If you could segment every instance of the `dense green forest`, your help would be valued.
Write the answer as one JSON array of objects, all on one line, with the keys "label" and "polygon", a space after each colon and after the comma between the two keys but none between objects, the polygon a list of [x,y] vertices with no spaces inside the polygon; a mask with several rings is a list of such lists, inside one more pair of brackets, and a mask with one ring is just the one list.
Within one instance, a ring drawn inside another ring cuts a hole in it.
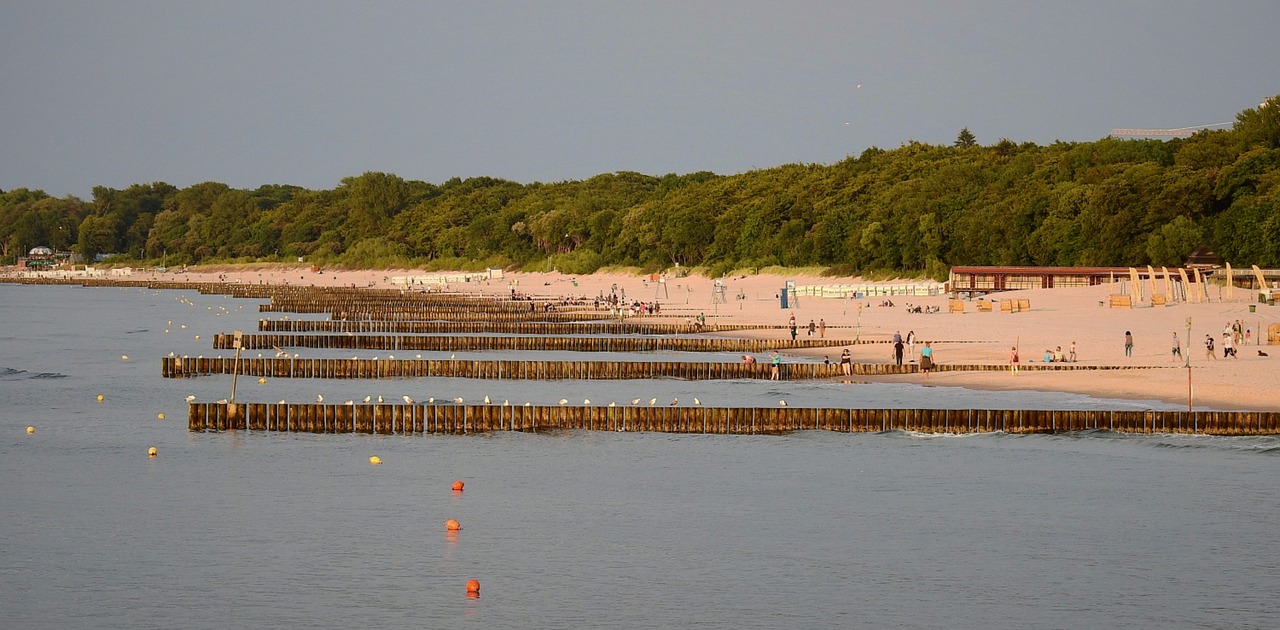
[{"label": "dense green forest", "polygon": [[211,181],[180,189],[164,183],[136,184],[122,190],[96,186],[90,201],[20,188],[0,193],[0,262],[9,264],[38,244],[77,251],[89,260],[101,253],[118,253],[120,261],[178,264],[306,259],[315,264],[368,268],[409,267],[471,269],[486,267],[543,269],[548,263],[567,273],[586,273],[607,265],[657,270],[673,266],[702,267],[712,275],[750,266],[823,266],[835,273],[885,272],[942,277],[952,265],[1181,265],[1187,254],[1204,243],[1232,264],[1280,267],[1280,96],[1238,114],[1233,127],[1166,141],[1105,139],[1086,143],[1020,144],[1004,139],[985,147],[965,128],[950,147],[911,142],[894,150],[871,148],[833,165],[792,164],[727,176],[707,172],[653,176],[630,172],[604,174],[582,181],[525,184],[485,177],[450,180],[438,185],[375,172],[346,178],[332,191],[271,184],[247,191]]}]

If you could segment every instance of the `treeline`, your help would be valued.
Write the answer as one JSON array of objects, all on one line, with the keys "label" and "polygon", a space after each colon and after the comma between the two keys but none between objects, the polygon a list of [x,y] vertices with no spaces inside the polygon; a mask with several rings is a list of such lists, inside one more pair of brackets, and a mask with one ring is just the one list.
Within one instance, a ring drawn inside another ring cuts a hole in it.
[{"label": "treeline", "polygon": [[1233,127],[1166,141],[1105,139],[1087,143],[1019,144],[1006,140],[982,147],[966,128],[951,147],[912,142],[894,150],[871,149],[832,165],[787,165],[723,177],[709,172],[652,176],[629,172],[604,174],[582,181],[522,184],[493,178],[453,179],[438,185],[375,172],[347,178],[331,191],[272,184],[249,191],[211,182],[180,189],[164,183],[137,184],[121,190],[97,186],[90,201],[22,189],[0,192],[0,255],[7,264],[37,245],[76,250],[88,260],[106,252],[150,265],[306,258],[316,264],[369,268],[407,267],[475,269],[485,267],[543,269],[548,263],[567,273],[587,273],[603,266],[631,266],[655,270],[672,266],[703,267],[713,275],[749,266],[824,266],[837,273],[887,272],[943,277],[952,265],[1181,265],[1192,250],[1206,244],[1227,262],[1280,268],[1280,100],[1240,112]]}]

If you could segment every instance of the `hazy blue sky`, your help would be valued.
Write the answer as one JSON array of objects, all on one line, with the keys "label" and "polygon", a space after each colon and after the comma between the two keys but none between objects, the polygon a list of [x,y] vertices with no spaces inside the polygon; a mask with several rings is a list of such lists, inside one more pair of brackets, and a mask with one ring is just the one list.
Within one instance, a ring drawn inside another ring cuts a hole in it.
[{"label": "hazy blue sky", "polygon": [[162,181],[181,187],[208,180],[248,189],[272,182],[331,189],[344,177],[377,170],[437,184],[451,177],[492,176],[523,182],[571,180],[624,169],[656,175],[706,170],[726,174],[796,162],[831,164],[872,145],[891,149],[911,140],[948,145],[965,126],[982,142],[1096,141],[1115,127],[1180,127],[1225,122],[1280,90],[1280,1],[1248,1],[850,2],[543,2],[113,1],[3,0],[0,4],[0,190],[25,187],[89,198],[91,187]]}]

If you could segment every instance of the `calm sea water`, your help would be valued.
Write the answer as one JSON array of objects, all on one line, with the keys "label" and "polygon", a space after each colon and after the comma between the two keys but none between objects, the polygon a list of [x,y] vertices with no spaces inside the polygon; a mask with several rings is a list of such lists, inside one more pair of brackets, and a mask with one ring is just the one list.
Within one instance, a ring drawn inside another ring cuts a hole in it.
[{"label": "calm sea water", "polygon": [[[879,628],[1280,628],[1274,595],[1280,587],[1280,439],[1090,434],[1050,436],[797,433],[781,437],[590,433],[402,437],[188,433],[183,396],[226,398],[230,377],[162,380],[158,358],[170,353],[208,356],[213,333],[256,329],[257,302],[184,292],[0,285],[0,628],[532,627]],[[343,400],[371,394],[508,399],[516,403],[698,396],[707,404],[806,405],[1168,408],[1157,403],[1106,401],[1060,394],[990,393],[906,385],[652,381],[631,382],[345,381],[241,379],[239,400]],[[482,598],[465,598],[465,582],[481,580]],[[464,531],[447,537],[443,521],[460,520]],[[449,492],[454,479],[467,481],[464,494]]]}]

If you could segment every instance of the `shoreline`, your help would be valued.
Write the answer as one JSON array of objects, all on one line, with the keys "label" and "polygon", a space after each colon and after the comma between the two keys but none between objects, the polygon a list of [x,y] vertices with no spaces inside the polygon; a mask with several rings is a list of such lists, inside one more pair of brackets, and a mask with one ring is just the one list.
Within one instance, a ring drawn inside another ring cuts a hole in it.
[{"label": "shoreline", "polygon": [[[724,303],[715,303],[714,279],[693,275],[654,282],[647,276],[613,273],[580,276],[555,273],[504,273],[502,278],[430,285],[441,290],[482,295],[508,295],[513,290],[542,299],[607,296],[615,289],[626,294],[627,301],[659,302],[663,321],[691,321],[701,314],[713,330],[716,323],[739,323],[774,326],[730,334],[755,338],[789,338],[788,320],[795,316],[798,340],[818,338],[808,333],[809,320],[826,323],[826,339],[888,341],[895,332],[933,342],[935,362],[1007,365],[1010,350],[1017,346],[1021,363],[1040,363],[1042,353],[1076,344],[1080,365],[1181,366],[1190,357],[1195,407],[1241,411],[1280,411],[1280,364],[1280,352],[1266,346],[1266,327],[1280,323],[1280,308],[1250,303],[1249,291],[1237,289],[1228,297],[1220,287],[1210,287],[1210,301],[1117,309],[1105,306],[1114,285],[1009,291],[991,295],[991,299],[1029,299],[1031,310],[1021,313],[975,312],[974,302],[966,300],[964,313],[949,313],[947,295],[874,297],[864,299],[801,297],[782,310],[778,296],[789,279],[799,287],[845,285],[903,286],[927,281],[869,282],[859,278],[773,275],[736,276],[722,279]],[[1149,370],[1032,372],[935,372],[926,379],[921,375],[863,377],[868,382],[910,383],[960,387],[980,391],[1038,391],[1075,393],[1123,400],[1157,400],[1173,404],[1187,402],[1186,369],[1153,369]],[[390,282],[396,276],[461,277],[464,272],[428,272],[412,270],[331,270],[296,265],[267,268],[190,268],[186,273],[136,274],[120,279],[388,288],[404,288]],[[1215,358],[1209,359],[1202,344],[1207,334],[1219,342],[1224,328],[1238,321],[1251,332],[1235,358],[1223,358],[1220,343],[1215,344]],[[849,345],[853,361],[871,363],[893,362],[889,343]],[[841,345],[828,348],[791,350],[784,354],[819,359],[825,355],[838,363]],[[1133,357],[1124,354],[1123,341],[1126,331],[1134,336]],[[1170,349],[1176,332],[1183,358],[1175,361]],[[906,312],[907,304],[939,310],[931,314]],[[1191,339],[1187,339],[1187,319],[1192,323]],[[427,290],[427,285],[414,285],[411,290]]]}]

